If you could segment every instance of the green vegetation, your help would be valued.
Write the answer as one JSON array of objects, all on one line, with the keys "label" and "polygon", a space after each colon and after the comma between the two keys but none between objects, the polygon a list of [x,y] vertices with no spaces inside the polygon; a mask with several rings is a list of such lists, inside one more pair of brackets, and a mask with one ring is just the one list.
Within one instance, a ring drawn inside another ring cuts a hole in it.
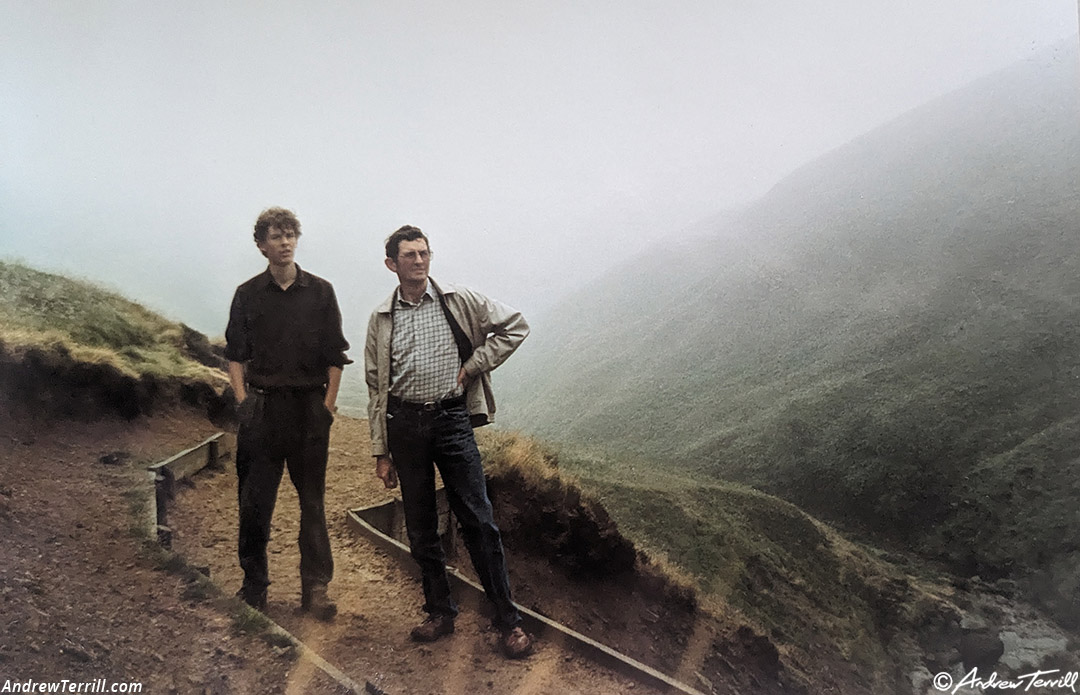
[{"label": "green vegetation", "polygon": [[511,432],[480,430],[477,436],[489,475],[498,478],[516,473],[536,487],[580,487],[582,499],[598,500],[624,533],[650,559],[657,557],[673,585],[692,584],[701,606],[717,615],[742,615],[784,649],[820,659],[827,654],[857,666],[868,682],[887,678],[900,658],[894,648],[949,608],[933,593],[934,579],[919,580],[859,547],[789,503],[738,484],[699,482],[635,463],[550,449],[533,438]]},{"label": "green vegetation", "polygon": [[717,543],[716,528],[735,524],[719,510],[732,502],[719,480],[734,480],[782,497],[830,521],[945,560],[958,572],[1019,579],[1064,624],[1080,625],[1080,516],[1075,471],[1080,455],[1080,258],[1076,223],[1080,216],[1080,132],[1076,46],[1066,46],[1057,59],[1035,60],[936,102],[830,154],[793,175],[747,212],[725,218],[723,228],[636,260],[586,289],[534,325],[534,337],[500,373],[508,423],[591,453],[583,468],[608,458],[624,463],[601,465],[609,498],[626,509],[629,524],[658,512],[650,495],[678,501],[682,516],[656,541],[695,574],[730,565],[730,558],[709,557],[691,544],[678,551],[681,527]]},{"label": "green vegetation", "polygon": [[221,381],[221,372],[198,362],[211,353],[205,338],[181,324],[169,321],[138,304],[88,283],[38,271],[18,264],[0,261],[0,353],[15,359],[33,350],[87,364],[107,365],[132,378],[151,377]]},{"label": "green vegetation", "polygon": [[259,611],[252,608],[239,599],[235,599],[231,604],[231,615],[235,629],[240,633],[253,635],[268,634],[272,624],[269,618]]}]

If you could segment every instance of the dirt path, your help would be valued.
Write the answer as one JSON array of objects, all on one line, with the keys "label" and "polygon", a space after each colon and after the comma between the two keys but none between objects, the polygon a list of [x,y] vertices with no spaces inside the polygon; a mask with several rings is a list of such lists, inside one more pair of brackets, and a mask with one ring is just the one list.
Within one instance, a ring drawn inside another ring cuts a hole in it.
[{"label": "dirt path", "polygon": [[[106,690],[114,684],[139,683],[147,693],[249,693],[334,692],[334,683],[321,674],[312,682],[313,690],[289,688],[297,677],[296,662],[286,650],[275,651],[265,641],[236,632],[229,617],[208,602],[185,598],[185,583],[175,575],[156,568],[153,557],[132,532],[132,486],[146,483],[145,466],[193,444],[213,431],[204,418],[186,412],[136,421],[103,420],[91,423],[35,421],[5,413],[0,418],[0,687],[67,680],[86,684],[104,678]],[[104,464],[100,457],[119,454]]]},{"label": "dirt path", "polygon": [[[393,495],[375,478],[368,453],[367,422],[339,416],[332,431],[326,505],[336,568],[331,593],[339,605],[339,614],[332,624],[324,624],[296,612],[300,590],[296,541],[298,530],[298,502],[286,475],[283,480],[274,517],[270,553],[271,580],[268,615],[356,681],[368,681],[392,695],[483,693],[604,695],[630,692],[648,695],[656,691],[610,672],[550,641],[540,640],[536,655],[519,662],[504,660],[497,648],[497,633],[491,632],[485,606],[461,597],[462,609],[454,636],[431,645],[417,645],[408,640],[408,630],[423,618],[421,588],[410,562],[404,565],[349,529],[345,510],[390,500]],[[212,580],[229,591],[239,586],[242,576],[235,558],[236,509],[234,473],[200,473],[192,488],[182,491],[169,521],[174,530],[174,547],[194,564],[210,566]]]},{"label": "dirt path", "polygon": [[[198,414],[180,411],[137,421],[43,422],[13,416],[0,421],[0,684],[51,681],[137,683],[148,693],[340,693],[341,687],[312,664],[256,636],[241,634],[228,614],[211,602],[190,596],[185,579],[162,568],[134,531],[133,489],[146,489],[145,467],[195,444],[216,430]],[[332,624],[323,624],[296,613],[299,593],[296,546],[297,504],[290,485],[282,485],[270,551],[273,577],[268,615],[356,681],[370,682],[390,695],[433,693],[654,693],[651,689],[598,667],[554,643],[541,639],[537,653],[526,661],[508,662],[497,651],[496,634],[487,629],[486,608],[464,599],[455,635],[434,645],[413,645],[406,632],[420,617],[420,586],[412,570],[352,533],[346,524],[344,509],[390,498],[367,466],[365,423],[342,418],[335,424],[328,501],[337,570],[332,589],[342,611]],[[209,565],[213,580],[228,594],[241,579],[234,558],[236,518],[234,475],[230,472],[200,476],[193,488],[183,492],[172,522],[176,527],[175,547],[194,565]]]}]

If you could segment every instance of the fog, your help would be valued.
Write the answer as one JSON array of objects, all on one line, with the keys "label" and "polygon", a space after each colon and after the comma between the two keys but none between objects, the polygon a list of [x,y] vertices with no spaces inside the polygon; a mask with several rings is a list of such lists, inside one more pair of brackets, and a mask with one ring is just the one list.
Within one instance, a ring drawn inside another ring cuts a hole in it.
[{"label": "fog", "polygon": [[304,226],[297,261],[334,282],[343,306],[347,336],[359,346],[368,312],[395,283],[381,262],[383,238],[403,223],[421,226],[432,238],[434,277],[469,284],[533,314],[630,255],[700,228],[698,221],[753,200],[797,167],[900,114],[1077,33],[1077,4],[1071,0],[1022,0],[754,2],[351,3],[76,2],[2,0],[0,32],[0,256],[95,281],[214,336],[223,334],[232,289],[264,266],[250,238],[258,211],[273,204],[293,208]]}]

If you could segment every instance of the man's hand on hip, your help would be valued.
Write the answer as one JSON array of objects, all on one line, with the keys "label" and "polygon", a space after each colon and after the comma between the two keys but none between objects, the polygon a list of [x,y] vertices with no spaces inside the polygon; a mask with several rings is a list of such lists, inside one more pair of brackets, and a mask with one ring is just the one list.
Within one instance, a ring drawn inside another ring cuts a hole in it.
[{"label": "man's hand on hip", "polygon": [[467,389],[473,379],[467,372],[464,367],[461,367],[457,378],[457,382],[459,386],[463,389]]},{"label": "man's hand on hip", "polygon": [[378,456],[376,459],[376,475],[384,484],[385,488],[390,489],[397,487],[398,483],[398,477],[390,456]]}]

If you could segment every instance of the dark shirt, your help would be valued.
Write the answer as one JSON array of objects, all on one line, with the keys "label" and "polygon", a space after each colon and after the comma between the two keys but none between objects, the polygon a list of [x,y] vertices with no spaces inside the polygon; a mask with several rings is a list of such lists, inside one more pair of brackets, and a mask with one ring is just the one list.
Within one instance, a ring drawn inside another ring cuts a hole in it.
[{"label": "dark shirt", "polygon": [[240,285],[234,294],[227,328],[225,358],[231,361],[246,363],[246,380],[255,387],[316,387],[327,383],[327,369],[332,366],[341,368],[352,362],[344,355],[349,346],[342,333],[341,316],[333,288],[329,282],[303,270],[297,265],[296,280],[284,291],[274,280],[269,269]]}]

